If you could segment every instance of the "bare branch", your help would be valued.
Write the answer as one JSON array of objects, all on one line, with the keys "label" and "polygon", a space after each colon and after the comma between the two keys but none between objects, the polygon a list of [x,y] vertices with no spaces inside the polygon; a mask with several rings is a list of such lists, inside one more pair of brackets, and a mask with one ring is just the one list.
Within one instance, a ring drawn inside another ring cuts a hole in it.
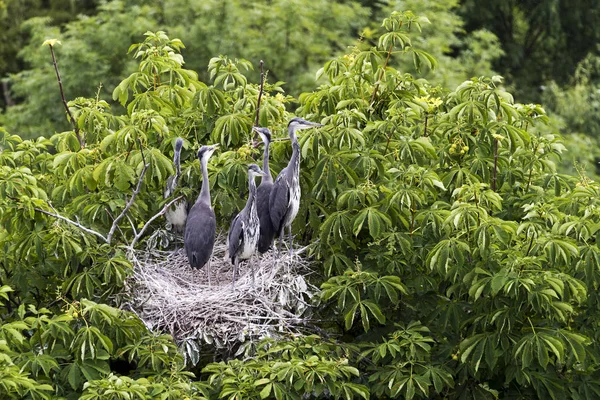
[{"label": "bare branch", "polygon": [[135,235],[137,235],[137,231],[129,215],[126,215],[126,219],[127,218],[129,222],[131,227],[134,234]]},{"label": "bare branch", "polygon": [[[53,213],[39,208],[35,208],[33,209],[44,214],[64,221],[80,229],[85,232],[96,236],[102,239],[104,242],[109,243],[108,239],[98,232],[86,227],[81,224],[61,215],[57,213]],[[54,208],[48,203],[50,207],[54,209]]]},{"label": "bare branch", "polygon": [[176,202],[184,197],[183,194],[167,203],[160,211],[147,221],[140,231],[137,233],[129,246],[132,250],[134,248],[133,247],[142,236],[145,231],[150,225],[152,222],[162,215],[163,215],[167,212],[168,208]]},{"label": "bare branch", "polygon": [[[260,87],[258,95],[255,120],[254,126],[259,128],[259,119],[261,100],[263,93],[264,89],[265,75],[263,68],[264,64],[263,60],[260,60]],[[257,132],[254,132],[252,147],[256,148],[260,142],[258,139],[258,135]]]},{"label": "bare branch", "polygon": [[73,129],[81,147],[82,148],[86,145],[80,133],[79,129],[75,120],[68,106],[65,96],[61,78],[58,67],[57,62],[54,51],[53,45],[49,43],[49,46],[58,82],[60,92],[62,100],[62,102],[67,113],[69,118],[69,122],[73,125]]},{"label": "bare branch", "polygon": [[259,125],[259,116],[261,100],[263,92],[264,84],[265,77],[263,67],[264,63],[263,60],[260,60],[260,88],[258,96],[256,111],[255,124],[256,127],[260,126]]},{"label": "bare branch", "polygon": [[130,199],[123,210],[115,220],[114,220],[112,225],[106,238],[109,245],[121,219],[125,216],[133,204],[136,198],[140,191],[144,176],[150,164],[146,162],[146,161],[141,143],[139,143],[143,162],[144,166],[141,173],[136,187],[134,190]]}]

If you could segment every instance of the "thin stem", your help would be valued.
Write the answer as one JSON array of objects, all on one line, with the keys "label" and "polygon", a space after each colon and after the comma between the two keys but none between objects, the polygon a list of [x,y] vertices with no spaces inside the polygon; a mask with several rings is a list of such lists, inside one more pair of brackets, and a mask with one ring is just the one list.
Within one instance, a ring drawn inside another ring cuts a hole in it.
[{"label": "thin stem", "polygon": [[529,256],[530,251],[531,251],[534,239],[534,235],[532,233],[531,238],[526,254],[526,256]]},{"label": "thin stem", "polygon": [[532,166],[530,169],[528,177],[528,181],[525,189],[525,193],[527,193],[529,189],[531,182],[532,179],[533,165]]},{"label": "thin stem", "polygon": [[494,165],[492,179],[492,183],[491,187],[493,191],[496,191],[497,179],[497,172],[498,152],[498,141],[499,140],[495,139],[494,148]]},{"label": "thin stem", "polygon": [[[255,126],[258,127],[259,125],[259,116],[261,100],[263,92],[265,76],[263,68],[264,63],[263,60],[260,60],[260,86],[257,103],[255,121]],[[255,132],[255,138],[257,134]]]},{"label": "thin stem", "polygon": [[[260,109],[261,101],[264,89],[265,75],[263,68],[264,64],[263,60],[260,60],[260,86],[258,95],[256,111],[254,127],[259,127],[259,121]],[[255,148],[260,145],[260,141],[258,137],[258,132],[254,131],[253,141],[252,146]]]},{"label": "thin stem", "polygon": [[[387,136],[386,147],[385,145],[384,154],[382,155],[386,156],[387,154],[387,153],[391,139],[391,137],[394,131],[392,130],[390,130]],[[396,127],[396,125],[394,122],[394,127]]]},{"label": "thin stem", "polygon": [[425,115],[424,128],[424,136],[427,137],[428,121],[428,114]]},{"label": "thin stem", "polygon": [[73,129],[76,136],[82,149],[85,145],[85,143],[80,133],[79,129],[75,120],[69,108],[65,97],[61,78],[58,67],[57,62],[55,55],[53,46],[49,45],[54,66],[58,82],[60,92],[61,96],[62,102],[67,113],[70,121],[69,122],[73,125]]},{"label": "thin stem", "polygon": [[387,56],[382,69],[379,77],[374,89],[374,91],[372,95],[370,103],[370,107],[373,107],[378,90],[380,82],[383,77],[385,73],[385,69],[386,69],[393,50],[393,43],[391,43],[387,53]]}]

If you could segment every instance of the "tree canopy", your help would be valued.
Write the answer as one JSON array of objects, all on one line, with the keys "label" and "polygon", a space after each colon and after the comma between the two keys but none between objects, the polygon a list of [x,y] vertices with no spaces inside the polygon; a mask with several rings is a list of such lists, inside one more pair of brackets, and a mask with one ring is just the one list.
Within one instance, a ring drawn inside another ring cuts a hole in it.
[{"label": "tree canopy", "polygon": [[[432,20],[410,12],[391,11],[377,31],[326,62],[315,72],[319,86],[294,98],[285,92],[278,76],[268,75],[257,120],[282,138],[291,115],[300,115],[326,126],[300,134],[302,204],[292,229],[318,267],[308,278],[321,289],[311,305],[315,318],[307,328],[311,334],[266,338],[261,342],[239,343],[238,358],[199,338],[197,347],[179,349],[170,335],[147,328],[135,314],[119,308],[128,276],[132,274],[130,247],[150,244],[139,231],[168,202],[162,196],[166,178],[173,173],[171,158],[174,139],[184,137],[181,194],[194,199],[200,185],[199,164],[194,154],[199,144],[220,143],[222,151],[211,159],[209,175],[218,225],[226,228],[231,216],[243,206],[247,164],[261,158],[250,131],[256,113],[259,83],[252,79],[253,62],[217,54],[209,60],[205,79],[184,63],[185,42],[162,31],[148,31],[132,46],[123,37],[137,37],[148,18],[150,6],[138,4],[139,24],[118,20],[120,3],[106,3],[98,17],[113,15],[103,32],[116,41],[102,41],[88,19],[78,20],[78,29],[114,51],[114,61],[87,72],[114,79],[108,99],[85,74],[91,96],[67,99],[70,117],[65,119],[48,48],[55,51],[61,73],[72,63],[93,63],[94,59],[80,58],[86,36],[67,35],[36,52],[32,45],[23,52],[41,65],[19,84],[44,83],[39,96],[55,96],[53,111],[65,130],[27,140],[3,128],[0,132],[0,245],[3,250],[0,273],[0,395],[6,398],[163,399],[438,398],[592,398],[600,393],[597,356],[598,288],[600,281],[600,251],[596,242],[600,218],[596,205],[600,186],[582,173],[575,177],[558,173],[555,165],[565,148],[540,105],[516,103],[499,76],[470,78],[449,89],[426,79],[444,76],[443,66],[420,44],[436,43],[420,33]],[[286,165],[291,150],[285,141],[273,142],[272,167],[275,173]],[[45,36],[43,20],[29,21],[38,48]],[[151,220],[149,229],[162,229],[163,220]],[[25,101],[22,117],[37,110]],[[119,65],[121,76],[111,75],[109,65]],[[180,351],[200,363],[186,365]]]}]

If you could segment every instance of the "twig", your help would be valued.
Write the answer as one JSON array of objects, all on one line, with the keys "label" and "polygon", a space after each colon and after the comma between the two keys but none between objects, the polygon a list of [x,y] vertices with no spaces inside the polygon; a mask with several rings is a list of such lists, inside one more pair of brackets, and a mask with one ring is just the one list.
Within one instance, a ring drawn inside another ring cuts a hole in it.
[{"label": "twig", "polygon": [[85,232],[96,236],[100,238],[105,242],[108,243],[107,238],[98,232],[88,228],[79,223],[72,220],[57,213],[53,213],[39,208],[34,208],[34,210],[53,217],[64,221],[72,225],[77,227]]},{"label": "twig", "polygon": [[156,219],[162,215],[164,215],[170,206],[174,204],[176,202],[184,197],[183,194],[167,203],[160,211],[147,221],[140,231],[137,233],[129,246],[132,250],[134,248],[133,247],[141,237],[150,224]]},{"label": "twig", "polygon": [[494,139],[494,161],[493,172],[491,189],[496,192],[497,180],[497,173],[498,153],[498,139]]},{"label": "twig", "polygon": [[129,215],[126,215],[126,219],[127,218],[129,222],[131,227],[134,234],[135,235],[137,235],[137,231]]},{"label": "twig", "polygon": [[[259,128],[259,119],[261,100],[263,94],[264,88],[265,75],[263,68],[264,64],[263,60],[260,60],[260,87],[258,95],[255,120],[254,126]],[[252,146],[256,148],[260,142],[258,139],[258,135],[256,131],[254,131],[253,140]]]},{"label": "twig", "polygon": [[79,129],[75,120],[68,106],[65,96],[61,78],[58,67],[57,62],[54,51],[53,45],[49,43],[49,46],[57,78],[63,105],[68,115],[70,122],[73,126],[74,132],[79,142],[81,148],[85,147],[85,143],[80,133]]},{"label": "twig", "polygon": [[380,82],[383,78],[385,74],[385,69],[386,69],[393,50],[393,43],[392,41],[388,50],[386,59],[382,69],[378,80],[376,84],[371,98],[370,105],[369,107],[373,107],[378,90]]},{"label": "twig", "polygon": [[137,141],[139,142],[140,150],[142,156],[142,160],[144,164],[144,166],[141,173],[136,187],[132,194],[130,199],[123,210],[115,220],[114,220],[112,225],[106,238],[109,245],[120,221],[126,214],[129,210],[135,200],[136,196],[139,194],[144,176],[150,164],[146,162],[141,142]]},{"label": "twig", "polygon": [[263,92],[264,84],[264,77],[265,79],[263,67],[264,63],[263,60],[260,60],[260,88],[258,96],[256,111],[255,124],[256,127],[260,126],[259,125],[259,116],[261,100]]}]

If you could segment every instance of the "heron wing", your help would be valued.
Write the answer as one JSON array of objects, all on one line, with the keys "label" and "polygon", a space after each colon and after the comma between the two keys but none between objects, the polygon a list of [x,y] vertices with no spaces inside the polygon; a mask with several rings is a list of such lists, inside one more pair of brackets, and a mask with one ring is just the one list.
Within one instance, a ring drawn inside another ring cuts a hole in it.
[{"label": "heron wing", "polygon": [[288,183],[284,171],[281,172],[273,185],[269,200],[269,211],[272,224],[274,229],[277,234],[280,234],[281,230],[283,227],[284,220],[289,208],[290,196],[290,192]]},{"label": "heron wing", "polygon": [[228,250],[229,256],[232,262],[234,262],[234,259],[238,251],[243,245],[243,237],[244,223],[241,217],[241,213],[239,213],[234,219],[230,227],[228,235]]},{"label": "heron wing", "polygon": [[257,189],[257,196],[256,200],[257,212],[260,223],[260,233],[258,247],[259,252],[264,253],[271,247],[275,233],[273,225],[271,221],[269,205],[269,199],[274,184],[270,182],[263,182]]},{"label": "heron wing", "polygon": [[213,209],[197,203],[191,209],[186,224],[184,238],[184,244],[190,265],[194,268],[200,268],[204,266],[212,254],[215,239],[216,225],[216,219]]}]

